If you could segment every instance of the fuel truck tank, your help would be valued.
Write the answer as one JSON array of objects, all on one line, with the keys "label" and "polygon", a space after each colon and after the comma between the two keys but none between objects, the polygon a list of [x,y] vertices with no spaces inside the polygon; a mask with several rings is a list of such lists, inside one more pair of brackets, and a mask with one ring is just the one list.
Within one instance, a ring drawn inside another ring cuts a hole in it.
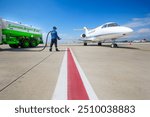
[{"label": "fuel truck tank", "polygon": [[12,48],[16,48],[20,47],[22,48],[35,47],[39,44],[42,44],[43,42],[42,38],[42,34],[41,30],[35,27],[27,25],[20,23],[7,20],[0,18],[0,44],[10,44],[8,45]]}]

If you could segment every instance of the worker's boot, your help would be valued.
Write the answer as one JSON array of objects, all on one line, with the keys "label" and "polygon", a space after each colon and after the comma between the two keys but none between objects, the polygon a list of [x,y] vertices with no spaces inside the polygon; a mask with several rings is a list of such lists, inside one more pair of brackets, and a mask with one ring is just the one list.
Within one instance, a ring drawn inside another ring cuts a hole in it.
[{"label": "worker's boot", "polygon": [[50,48],[49,51],[52,51],[52,48]]},{"label": "worker's boot", "polygon": [[56,51],[60,51],[57,47],[56,50]]}]

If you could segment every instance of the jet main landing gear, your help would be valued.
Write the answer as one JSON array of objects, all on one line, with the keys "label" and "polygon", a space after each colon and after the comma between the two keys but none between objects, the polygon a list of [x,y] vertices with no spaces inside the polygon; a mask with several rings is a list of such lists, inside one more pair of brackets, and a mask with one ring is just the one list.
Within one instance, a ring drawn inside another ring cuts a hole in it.
[{"label": "jet main landing gear", "polygon": [[84,46],[87,46],[87,44],[88,43],[84,42]]},{"label": "jet main landing gear", "polygon": [[103,44],[100,42],[98,42],[98,46],[101,46]]}]

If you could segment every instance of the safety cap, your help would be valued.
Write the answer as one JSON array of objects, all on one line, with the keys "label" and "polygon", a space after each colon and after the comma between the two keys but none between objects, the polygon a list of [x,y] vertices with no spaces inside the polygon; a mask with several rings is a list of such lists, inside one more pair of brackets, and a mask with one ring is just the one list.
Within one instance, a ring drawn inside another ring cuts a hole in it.
[{"label": "safety cap", "polygon": [[54,26],[53,29],[57,29],[58,28]]}]

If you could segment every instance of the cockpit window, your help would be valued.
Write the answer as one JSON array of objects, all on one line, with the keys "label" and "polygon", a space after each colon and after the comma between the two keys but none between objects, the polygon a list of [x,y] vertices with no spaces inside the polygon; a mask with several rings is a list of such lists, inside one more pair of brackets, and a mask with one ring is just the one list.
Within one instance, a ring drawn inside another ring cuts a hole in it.
[{"label": "cockpit window", "polygon": [[116,23],[112,23],[107,25],[109,26],[107,27],[111,27],[120,26]]},{"label": "cockpit window", "polygon": [[120,26],[116,23],[108,23],[110,24],[106,24],[102,26],[102,28],[113,27]]},{"label": "cockpit window", "polygon": [[107,23],[106,25],[102,26],[102,28],[106,28],[107,27]]}]

